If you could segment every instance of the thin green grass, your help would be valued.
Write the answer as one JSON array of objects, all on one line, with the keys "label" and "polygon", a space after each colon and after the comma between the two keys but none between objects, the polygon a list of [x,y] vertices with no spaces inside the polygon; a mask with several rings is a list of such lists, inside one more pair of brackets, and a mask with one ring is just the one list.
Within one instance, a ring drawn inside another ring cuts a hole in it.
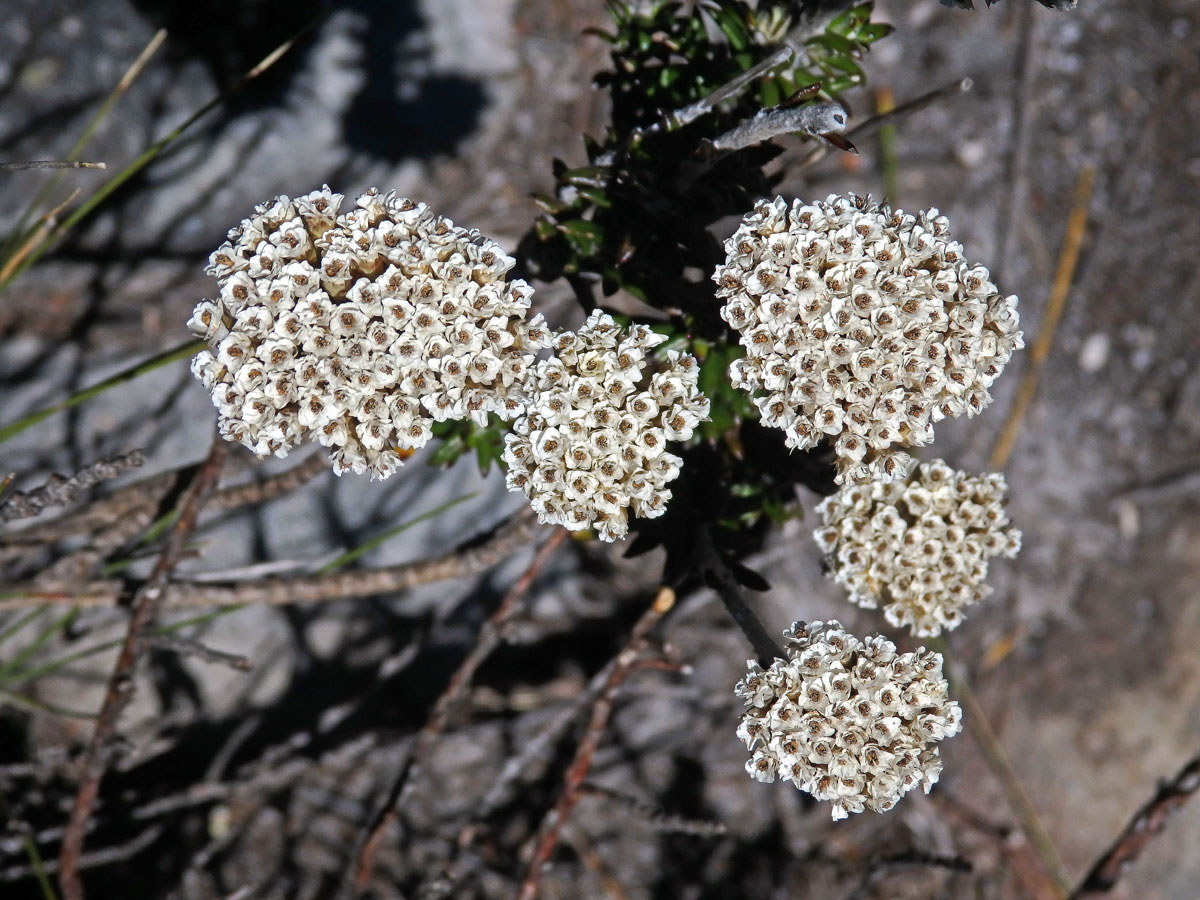
[{"label": "thin green grass", "polygon": [[126,368],[94,385],[77,392],[59,403],[28,414],[15,421],[0,427],[0,443],[5,441],[58,413],[83,403],[118,385],[122,384],[169,364],[189,358],[208,345],[202,340],[197,339],[164,351],[148,359]]},{"label": "thin green grass", "polygon": [[345,566],[394,537],[423,522],[432,519],[455,506],[476,496],[478,492],[471,492],[448,501],[371,539],[363,544],[344,553],[317,569],[317,574],[328,574]]}]

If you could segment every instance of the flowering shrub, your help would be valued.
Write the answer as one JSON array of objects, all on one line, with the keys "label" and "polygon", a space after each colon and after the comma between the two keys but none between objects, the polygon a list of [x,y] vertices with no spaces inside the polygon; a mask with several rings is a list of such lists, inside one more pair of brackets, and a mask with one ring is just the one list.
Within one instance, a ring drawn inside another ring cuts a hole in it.
[{"label": "flowering shrub", "polygon": [[881,606],[888,623],[897,627],[907,627],[917,636],[935,636],[960,625],[963,609],[987,596],[992,589],[983,583],[992,556],[1014,557],[1020,549],[1021,534],[1010,525],[1003,506],[1007,489],[1003,474],[973,476],[953,469],[940,460],[920,466],[908,483],[878,482],[844,488],[817,506],[825,526],[813,533],[818,545],[827,556],[832,577],[850,592],[850,600],[867,609]]},{"label": "flowering shrub", "polygon": [[[765,661],[776,654],[749,609],[736,608],[736,584],[766,587],[741,561],[787,512],[799,484],[826,495],[816,538],[835,578],[861,607],[882,607],[888,622],[928,637],[958,626],[964,608],[983,597],[989,558],[1016,554],[1021,537],[1004,516],[1004,476],[969,477],[939,461],[918,468],[906,450],[932,442],[935,422],[987,407],[990,387],[1022,342],[1015,297],[1000,295],[986,267],[969,262],[936,208],[912,216],[851,194],[814,202],[758,199],[771,183],[763,169],[778,122],[810,122],[802,134],[847,150],[847,112],[835,94],[863,81],[856,59],[891,27],[870,21],[870,3],[846,9],[797,46],[792,37],[813,23],[787,9],[722,0],[683,14],[677,4],[613,5],[613,126],[577,170],[556,163],[556,195],[537,198],[543,213],[518,250],[522,273],[568,281],[590,316],[578,330],[553,333],[530,311],[531,287],[508,274],[517,261],[477,231],[461,228],[420,204],[371,189],[347,213],[329,188],[260,206],[210,258],[221,296],[198,304],[189,325],[210,344],[192,365],[219,410],[221,434],[266,457],[311,438],[329,447],[333,470],[386,478],[414,451],[441,437],[433,462],[449,462],[473,446],[482,465],[501,462],[509,489],[525,494],[539,520],[614,541],[640,529],[632,552],[662,543],[670,582],[698,575],[715,585]],[[936,782],[941,764],[935,744],[961,727],[935,652],[901,653],[884,637],[854,638],[833,621],[787,632],[787,658],[752,668],[736,690],[748,706],[738,732],[753,754],[746,768],[758,780],[784,779],[832,804],[835,820],[865,809],[886,811],[907,791]],[[596,285],[605,296],[621,289],[658,311],[641,321],[619,322],[594,296]],[[752,203],[754,207],[720,251],[709,228]],[[667,527],[671,483],[686,485],[687,509]],[[758,80],[757,99],[741,93]],[[797,97],[818,101],[797,111]]]},{"label": "flowering shrub", "polygon": [[1002,297],[989,279],[988,269],[965,260],[961,245],[949,239],[949,221],[934,208],[915,217],[873,205],[867,198],[834,196],[813,204],[760,201],[726,244],[727,261],[714,271],[724,319],[737,331],[746,356],[731,363],[729,373],[734,385],[752,393],[764,424],[784,430],[788,446],[807,450],[823,439],[833,440],[839,484],[900,477],[911,467],[911,458],[899,448],[924,445],[933,439],[933,424],[943,418],[980,412],[991,400],[988,389],[1022,341],[1014,297]]},{"label": "flowering shrub", "polygon": [[898,653],[894,644],[877,634],[860,640],[833,621],[794,624],[785,636],[787,659],[776,659],[767,670],[751,660],[748,675],[734,689],[747,707],[736,733],[753,753],[745,768],[755,779],[769,782],[778,777],[822,800],[831,801],[834,821],[865,809],[886,812],[908,791],[920,786],[927,792],[938,779],[942,766],[935,743],[960,731],[961,710],[956,702],[947,699],[948,684],[942,674],[942,656],[923,649],[910,653]]}]

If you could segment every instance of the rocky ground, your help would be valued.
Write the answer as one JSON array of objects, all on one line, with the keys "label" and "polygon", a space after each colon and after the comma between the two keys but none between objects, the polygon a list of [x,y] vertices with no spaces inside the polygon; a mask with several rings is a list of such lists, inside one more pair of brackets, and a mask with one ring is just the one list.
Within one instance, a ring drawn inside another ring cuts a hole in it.
[{"label": "rocky ground", "polygon": [[[940,207],[972,258],[988,263],[1002,289],[1017,294],[1029,345],[1042,328],[1080,174],[1095,169],[1081,251],[1061,321],[1006,469],[1024,552],[992,569],[996,593],[947,642],[1074,883],[1159,785],[1200,752],[1200,206],[1200,7],[1185,0],[1082,0],[1072,13],[1014,0],[969,13],[932,2],[879,1],[877,18],[898,26],[863,62],[874,92],[886,87],[899,102],[969,75],[973,89],[900,119],[894,133],[896,201],[907,209]],[[348,195],[371,185],[395,188],[514,247],[536,212],[529,194],[550,187],[550,160],[584,161],[579,135],[602,127],[606,101],[589,80],[606,63],[605,44],[581,33],[607,19],[601,0],[429,0],[376,4],[337,3],[274,72],[202,123],[68,241],[9,288],[0,304],[0,423],[187,339],[183,324],[196,300],[214,291],[202,260],[255,202],[327,183]],[[130,742],[106,783],[102,820],[87,849],[110,852],[89,873],[90,896],[342,897],[355,846],[412,746],[412,737],[483,618],[531,558],[525,551],[490,573],[361,601],[235,610],[201,627],[204,644],[252,659],[254,672],[158,652],[121,729]],[[995,766],[967,733],[942,746],[946,771],[933,794],[835,825],[785,785],[761,785],[745,777],[732,691],[750,650],[713,597],[688,597],[661,630],[685,673],[639,673],[622,689],[590,779],[657,809],[653,814],[595,790],[575,807],[541,895],[562,898],[1055,897]],[[543,569],[509,647],[493,657],[405,799],[403,821],[383,831],[370,897],[512,897],[523,866],[515,852],[553,802],[574,733],[561,723],[654,594],[656,558],[622,561],[618,548],[572,545]],[[167,43],[101,125],[86,155],[118,168],[318,12],[303,2],[266,16],[267,4],[8,3],[0,30],[0,157],[14,159],[63,157],[112,85],[161,24]],[[281,499],[205,520],[189,571],[220,571],[267,561],[309,565],[451,500],[468,499],[373,550],[363,564],[382,565],[432,555],[519,508],[495,473],[484,479],[468,460],[445,472],[413,464],[383,486],[325,474]],[[0,470],[21,473],[19,486],[137,446],[146,448],[145,476],[201,459],[210,437],[212,405],[181,363],[50,419],[3,445]],[[2,895],[40,897],[16,821],[23,816],[53,859],[88,720],[6,708],[0,734],[0,799],[16,812],[0,839]],[[774,588],[758,602],[770,628],[835,615],[860,632],[884,627],[875,613],[854,610],[822,575],[806,523],[790,523],[759,560]],[[1109,896],[1145,900],[1190,900],[1200,882],[1200,803],[1179,811]],[[833,155],[802,166],[811,145],[786,137],[781,191],[791,197],[886,190],[881,139],[867,136],[857,157]],[[977,420],[940,424],[936,453],[964,468],[984,469],[1032,356],[1026,351],[997,385],[995,406]],[[60,707],[97,709],[112,651],[11,690]],[[121,635],[123,614],[90,610],[36,657],[50,659]],[[12,223],[47,175],[5,171],[0,220]],[[225,474],[231,483],[273,472],[237,450]],[[549,289],[539,299],[553,321],[571,321],[566,296]],[[877,93],[851,95],[856,122],[873,113]],[[25,631],[0,643],[0,665],[30,642]],[[105,175],[72,171],[66,183],[92,187]]]}]

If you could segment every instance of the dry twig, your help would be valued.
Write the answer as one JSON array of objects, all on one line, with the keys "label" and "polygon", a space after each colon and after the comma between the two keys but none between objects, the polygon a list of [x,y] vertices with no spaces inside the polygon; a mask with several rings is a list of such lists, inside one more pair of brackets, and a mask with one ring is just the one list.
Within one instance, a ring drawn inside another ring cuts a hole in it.
[{"label": "dry twig", "polygon": [[[165,607],[201,606],[209,607],[251,604],[284,605],[359,598],[402,591],[416,586],[459,577],[465,577],[484,571],[528,544],[537,522],[527,509],[503,524],[487,539],[475,539],[443,556],[432,559],[367,570],[271,578],[227,584],[176,581],[165,584],[161,605]],[[125,590],[121,581],[101,580],[77,586],[41,584],[14,587],[5,599],[0,600],[0,611],[21,608],[37,603],[62,604],[83,607],[103,607],[117,605]]]},{"label": "dry twig", "polygon": [[1141,855],[1153,838],[1162,833],[1171,815],[1185,804],[1200,788],[1200,755],[1187,762],[1175,777],[1159,787],[1154,796],[1135,813],[1112,846],[1097,860],[1071,896],[1072,900],[1107,892],[1115,886],[1123,872]]},{"label": "dry twig", "polygon": [[484,626],[476,642],[452,676],[433,708],[426,724],[418,735],[411,750],[396,777],[383,806],[375,818],[356,858],[355,889],[360,894],[366,889],[380,840],[388,827],[395,821],[396,812],[421,765],[427,757],[437,736],[444,732],[455,709],[460,706],[462,698],[478,668],[504,639],[505,627],[517,613],[535,578],[570,533],[565,529],[556,528],[525,571],[509,590]]},{"label": "dry twig", "polygon": [[555,807],[546,813],[542,821],[529,865],[517,895],[519,900],[533,900],[538,895],[541,874],[558,844],[563,826],[582,794],[581,787],[591,768],[594,756],[613,710],[617,690],[630,675],[642,669],[666,666],[661,660],[650,660],[642,656],[648,634],[675,603],[675,592],[665,586],[659,592],[652,604],[635,625],[628,643],[616,658],[606,679],[605,686],[593,706],[590,720],[564,778],[564,783]]},{"label": "dry twig", "polygon": [[1095,173],[1094,167],[1086,166],[1080,172],[1046,312],[1040,325],[1037,338],[1031,350],[1028,368],[1024,374],[1015,400],[989,459],[989,468],[997,472],[1004,468],[1011,454],[1017,435],[1034,396],[1070,291],[1087,223],[1088,209]]},{"label": "dry twig", "polygon": [[0,523],[5,523],[16,519],[34,517],[48,507],[63,507],[71,504],[85,491],[99,483],[115,478],[127,471],[141,466],[144,462],[143,451],[136,449],[129,452],[96,462],[82,468],[70,476],[51,475],[45,484],[29,491],[17,491],[0,501]]},{"label": "dry twig", "polygon": [[134,598],[133,613],[90,741],[81,764],[81,773],[75,801],[64,835],[59,857],[59,881],[65,900],[83,900],[84,894],[79,870],[87,824],[98,795],[101,780],[108,761],[107,747],[113,736],[119,716],[132,697],[134,670],[145,649],[145,632],[153,621],[164,600],[167,578],[178,560],[188,536],[194,528],[203,502],[216,484],[227,446],[226,442],[214,435],[212,448],[180,503],[178,520],[168,536],[162,553],[150,576]]}]

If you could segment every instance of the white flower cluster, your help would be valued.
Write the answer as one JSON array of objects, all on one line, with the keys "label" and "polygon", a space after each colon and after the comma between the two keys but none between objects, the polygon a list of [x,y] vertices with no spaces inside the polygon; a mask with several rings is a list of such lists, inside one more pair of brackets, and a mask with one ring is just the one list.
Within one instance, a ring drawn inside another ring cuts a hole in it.
[{"label": "white flower cluster", "polygon": [[747,677],[734,689],[747,708],[736,733],[753,753],[745,768],[757,780],[771,782],[778,776],[818,799],[832,801],[834,821],[863,810],[888,811],[908,791],[920,785],[926,792],[938,779],[942,766],[935,743],[961,730],[961,711],[957,703],[949,700],[940,654],[923,650],[900,654],[893,643],[876,634],[860,641],[834,621],[794,624],[785,637],[788,659],[776,659],[766,671],[751,660]]},{"label": "white flower cluster", "polygon": [[916,636],[934,636],[961,623],[964,609],[988,595],[992,589],[984,583],[992,556],[1014,557],[1020,549],[1021,533],[1010,525],[1004,507],[1007,488],[1003,474],[975,476],[953,469],[940,460],[920,465],[908,483],[882,482],[846,487],[817,506],[825,526],[815,532],[816,541],[828,558],[832,577],[849,591],[851,600],[865,609],[880,606],[892,626],[908,626]]},{"label": "white flower cluster", "polygon": [[573,531],[593,527],[601,539],[608,541],[627,535],[627,509],[646,519],[661,515],[672,493],[664,486],[678,475],[681,459],[666,451],[667,440],[688,440],[699,421],[708,417],[709,401],[697,390],[698,366],[694,357],[669,350],[661,361],[648,359],[648,351],[667,339],[640,324],[625,333],[610,316],[597,309],[576,333],[565,332],[553,338],[552,357],[535,364],[526,413],[517,419],[505,441],[508,487],[525,492],[541,522],[558,523]]},{"label": "white flower cluster", "polygon": [[358,197],[355,209],[339,214],[342,197],[325,188],[293,201],[284,196],[258,207],[211,257],[208,271],[220,281],[220,298],[199,303],[188,325],[212,346],[194,358],[192,370],[212,393],[224,437],[241,442],[260,456],[284,455],[301,440],[314,438],[328,447],[335,472],[365,472],[387,478],[412,451],[430,441],[432,422],[468,418],[485,425],[490,412],[510,419],[522,410],[522,386],[536,351],[550,340],[539,315],[526,324],[531,289],[521,280],[504,280],[514,261],[497,244],[432,213],[427,206],[372,189]]},{"label": "white flower cluster", "polygon": [[725,321],[738,331],[747,355],[729,367],[733,385],[754,393],[763,424],[785,430],[788,446],[807,450],[826,437],[834,441],[838,484],[901,477],[911,468],[911,459],[899,448],[924,445],[933,439],[933,424],[945,417],[977,413],[991,401],[988,389],[1021,342],[1015,296],[1000,296],[985,267],[968,263],[959,244],[949,239],[948,220],[934,209],[913,216],[872,204],[867,198],[834,196],[812,204],[761,201],[726,243],[727,261],[714,272]]}]

